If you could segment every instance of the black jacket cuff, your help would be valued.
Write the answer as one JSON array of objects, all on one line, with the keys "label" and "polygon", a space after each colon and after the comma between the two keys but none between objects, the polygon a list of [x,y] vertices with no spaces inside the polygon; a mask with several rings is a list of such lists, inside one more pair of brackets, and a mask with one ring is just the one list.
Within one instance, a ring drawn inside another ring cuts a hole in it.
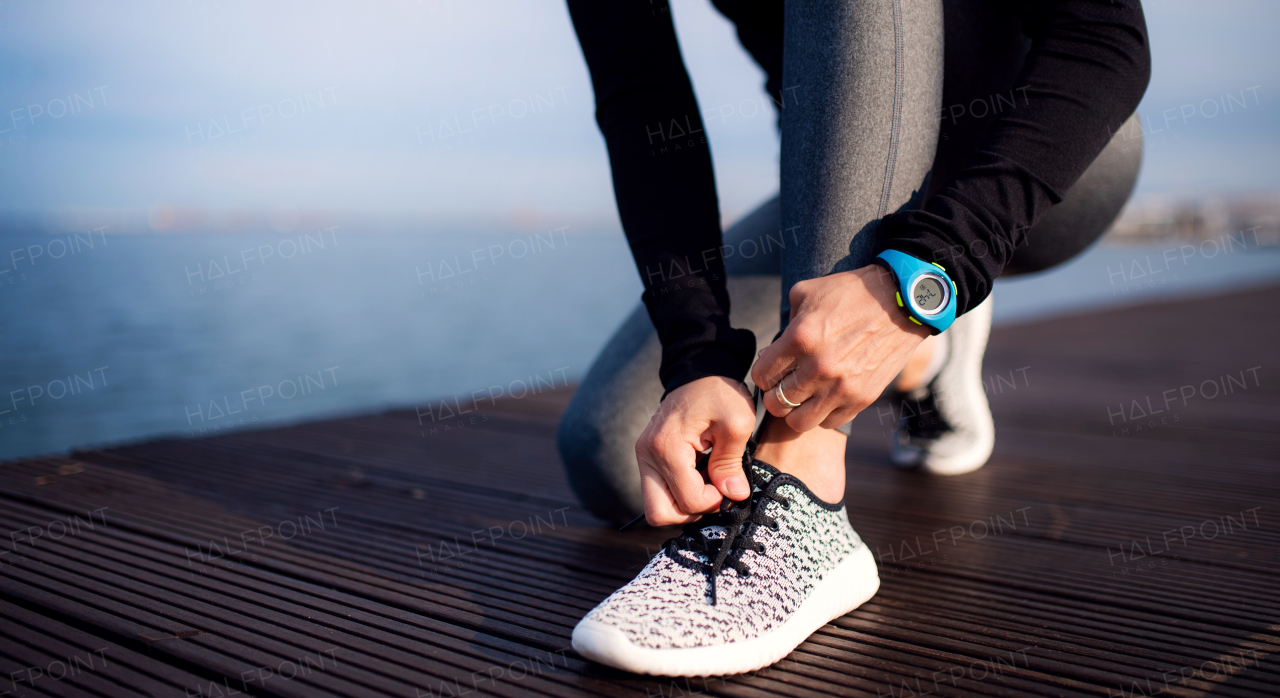
[{"label": "black jacket cuff", "polygon": [[724,376],[741,382],[749,372],[754,357],[756,343],[754,334],[749,330],[728,328],[722,331],[715,342],[692,346],[677,355],[668,356],[669,352],[664,350],[663,365],[660,373],[665,389],[663,399],[672,391],[692,381],[709,376]]}]

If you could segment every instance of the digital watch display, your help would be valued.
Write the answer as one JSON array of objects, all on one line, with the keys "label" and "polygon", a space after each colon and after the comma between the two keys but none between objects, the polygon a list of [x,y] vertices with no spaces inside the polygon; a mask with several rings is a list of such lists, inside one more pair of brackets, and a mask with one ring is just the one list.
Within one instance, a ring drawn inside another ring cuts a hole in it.
[{"label": "digital watch display", "polygon": [[937,333],[945,331],[955,319],[955,285],[946,274],[945,268],[936,263],[928,263],[902,252],[890,249],[878,255],[876,261],[894,274],[898,287],[895,300],[898,306],[903,308],[912,323],[929,327]]},{"label": "digital watch display", "polygon": [[918,276],[914,281],[909,295],[913,308],[917,312],[925,315],[934,316],[941,312],[949,300],[951,292],[949,281],[938,274],[925,273]]}]

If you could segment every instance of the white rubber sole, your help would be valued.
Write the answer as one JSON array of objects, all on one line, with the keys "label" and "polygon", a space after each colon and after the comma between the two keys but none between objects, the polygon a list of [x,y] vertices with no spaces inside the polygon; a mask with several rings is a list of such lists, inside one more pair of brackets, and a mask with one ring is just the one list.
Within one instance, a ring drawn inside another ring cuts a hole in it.
[{"label": "white rubber sole", "polygon": [[981,430],[979,434],[950,434],[945,437],[950,441],[937,451],[949,450],[953,452],[945,455],[922,449],[913,449],[909,451],[896,447],[891,443],[891,462],[901,470],[916,470],[933,475],[950,476],[972,472],[982,467],[988,462],[994,447],[994,428]]},{"label": "white rubber sole", "polygon": [[988,432],[981,433],[968,444],[968,448],[960,453],[944,456],[933,453],[927,453],[921,461],[919,466],[922,471],[935,475],[950,476],[968,473],[983,467],[988,461],[994,448],[994,428]]},{"label": "white rubber sole", "polygon": [[582,657],[616,668],[635,673],[666,676],[715,676],[749,672],[771,665],[787,655],[817,630],[832,620],[848,613],[872,598],[879,589],[880,581],[874,558],[865,543],[823,578],[789,620],[767,634],[751,639],[714,646],[689,648],[655,649],[635,645],[617,628],[585,619],[576,626],[572,635],[572,646]]}]

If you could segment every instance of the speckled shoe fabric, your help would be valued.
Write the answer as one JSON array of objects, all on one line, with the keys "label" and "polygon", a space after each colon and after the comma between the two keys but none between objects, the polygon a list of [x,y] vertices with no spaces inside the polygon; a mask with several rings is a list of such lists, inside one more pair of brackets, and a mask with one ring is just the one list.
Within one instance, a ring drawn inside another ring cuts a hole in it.
[{"label": "speckled shoe fabric", "polygon": [[850,525],[844,506],[819,501],[800,480],[758,460],[746,470],[754,492],[747,501],[723,505],[721,512],[685,526],[682,535],[671,540],[632,582],[617,590],[588,614],[573,631],[573,647],[580,655],[609,666],[638,673],[673,676],[702,676],[741,673],[763,668],[783,658],[818,628],[858,607],[876,593],[880,583],[874,559]]}]

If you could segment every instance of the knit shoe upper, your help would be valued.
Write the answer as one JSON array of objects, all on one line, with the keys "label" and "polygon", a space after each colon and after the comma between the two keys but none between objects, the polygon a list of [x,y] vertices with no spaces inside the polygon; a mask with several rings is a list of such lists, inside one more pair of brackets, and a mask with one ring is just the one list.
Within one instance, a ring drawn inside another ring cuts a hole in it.
[{"label": "knit shoe upper", "polygon": [[801,481],[757,460],[746,470],[753,489],[751,497],[686,526],[680,537],[671,539],[634,580],[613,593],[588,614],[583,622],[595,622],[619,629],[633,645],[655,649],[707,647],[762,637],[789,620],[824,576],[864,545],[851,527],[843,504],[830,505],[815,497]]}]

